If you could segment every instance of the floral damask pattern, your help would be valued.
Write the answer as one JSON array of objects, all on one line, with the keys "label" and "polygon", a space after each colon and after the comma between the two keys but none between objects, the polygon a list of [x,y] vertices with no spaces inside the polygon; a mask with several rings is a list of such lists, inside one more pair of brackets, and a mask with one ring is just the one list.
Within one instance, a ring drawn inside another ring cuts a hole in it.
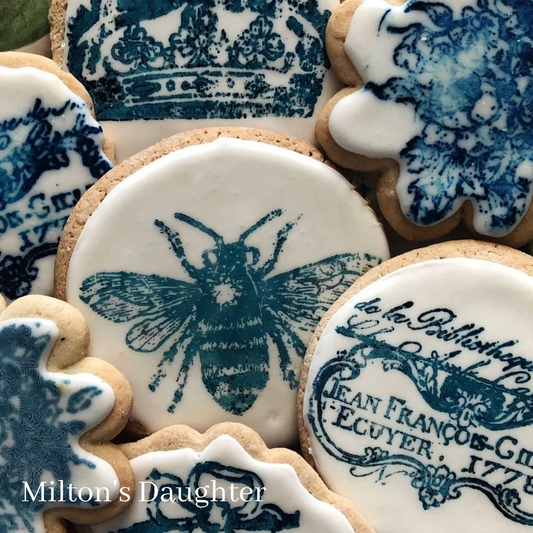
[{"label": "floral damask pattern", "polygon": [[408,172],[410,181],[407,186],[410,202],[406,215],[414,223],[425,226],[434,224],[453,214],[465,198],[471,200],[476,211],[488,217],[486,232],[494,237],[508,234],[521,219],[529,206],[533,177],[533,83],[531,76],[533,61],[533,41],[530,29],[533,21],[533,4],[527,0],[506,1],[480,0],[474,5],[470,4],[454,12],[452,2],[409,1],[403,9],[406,25],[396,23],[401,18],[389,19],[390,9],[384,17],[379,32],[384,38],[401,35],[401,41],[394,51],[393,62],[405,72],[404,76],[393,77],[381,85],[370,82],[365,86],[379,98],[413,106],[417,118],[424,126],[421,134],[411,139],[399,154]]},{"label": "floral damask pattern", "polygon": [[0,327],[0,448],[0,532],[43,531],[42,520],[38,515],[45,505],[43,498],[25,502],[23,481],[27,483],[33,494],[38,493],[40,483],[45,480],[57,482],[61,479],[67,486],[71,481],[71,469],[82,464],[85,468],[94,469],[94,464],[78,456],[71,444],[71,438],[87,431],[83,412],[90,408],[94,397],[101,395],[102,390],[93,386],[88,386],[71,394],[67,391],[68,379],[47,379],[41,372],[42,359],[47,357],[53,339],[47,332],[39,332],[39,323],[27,324],[17,324],[7,322]]}]

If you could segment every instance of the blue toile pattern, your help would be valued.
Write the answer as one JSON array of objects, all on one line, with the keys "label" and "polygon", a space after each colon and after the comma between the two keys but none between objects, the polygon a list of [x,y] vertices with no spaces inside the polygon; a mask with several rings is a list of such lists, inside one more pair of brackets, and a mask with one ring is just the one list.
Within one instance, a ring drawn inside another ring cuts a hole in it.
[{"label": "blue toile pattern", "polygon": [[[279,505],[263,503],[257,499],[258,490],[266,490],[263,480],[254,472],[222,464],[215,461],[206,461],[195,465],[186,479],[154,469],[145,481],[153,484],[158,488],[157,497],[152,493],[147,497],[152,501],[147,508],[146,520],[116,531],[119,533],[138,533],[202,532],[206,533],[246,531],[267,532],[273,533],[289,530],[298,529],[300,524],[300,511],[285,513]],[[205,499],[206,504],[198,505],[197,491],[206,485],[206,481],[210,484],[214,483],[220,486],[230,484],[251,490],[250,502],[239,501],[237,505],[227,500]],[[162,505],[163,497],[167,503],[171,493],[173,500],[173,506],[180,506],[183,510],[183,517],[168,517]]]},{"label": "blue toile pattern", "polygon": [[147,354],[166,348],[149,388],[155,392],[179,353],[182,360],[179,372],[171,376],[177,383],[173,401],[169,408],[170,413],[181,400],[190,368],[196,356],[200,358],[203,383],[211,396],[226,411],[239,415],[250,409],[269,381],[269,339],[276,348],[283,378],[293,390],[298,386],[297,373],[291,360],[303,357],[306,348],[298,333],[311,333],[329,306],[369,267],[378,264],[380,260],[367,254],[338,254],[284,273],[273,273],[285,243],[296,222],[289,222],[278,232],[273,252],[268,258],[262,257],[259,249],[246,244],[246,239],[256,231],[284,213],[279,209],[267,214],[244,232],[236,242],[225,243],[223,237],[194,218],[182,213],[175,214],[176,219],[197,229],[214,239],[214,247],[203,252],[203,264],[200,269],[190,263],[178,232],[157,219],[155,225],[170,244],[173,251],[193,282],[134,272],[99,272],[86,278],[80,288],[80,299],[99,315],[115,323],[134,322],[125,339],[126,345],[132,350]]},{"label": "blue toile pattern", "polygon": [[[286,117],[311,117],[322,90],[322,83],[329,66],[325,50],[325,32],[330,12],[319,8],[318,0],[260,0],[165,0],[154,3],[141,0],[91,0],[90,7],[81,4],[67,20],[67,65],[70,72],[83,82],[93,97],[99,118],[103,120],[240,118],[273,116]],[[234,26],[241,29],[236,35]]]},{"label": "blue toile pattern", "polygon": [[[0,325],[0,532],[27,532],[44,531],[42,512],[46,504],[40,496],[34,501],[24,494],[23,481],[27,483],[33,494],[37,494],[41,481],[57,483],[62,480],[66,486],[70,483],[72,467],[95,469],[95,465],[78,456],[71,446],[71,437],[78,437],[87,430],[83,412],[90,408],[93,398],[101,394],[102,390],[94,386],[88,386],[69,396],[65,387],[70,382],[66,379],[47,379],[40,371],[45,367],[54,339],[45,331],[40,331],[41,325],[39,321],[28,321],[24,325],[19,320],[5,322]],[[47,490],[52,485],[48,485],[42,493],[45,500],[50,499]],[[65,410],[70,414],[64,417]]]},{"label": "blue toile pattern", "polygon": [[[32,196],[32,190],[45,174],[68,168],[73,163],[72,158],[75,153],[88,173],[88,187],[112,167],[102,151],[102,130],[90,117],[84,103],[68,100],[60,107],[50,107],[43,104],[42,100],[36,99],[34,105],[22,116],[11,116],[0,122],[0,292],[12,300],[28,294],[39,274],[37,260],[56,254],[60,232],[73,205],[65,205],[58,196],[47,199],[42,191]],[[67,190],[74,200],[78,200],[82,192],[66,184]],[[55,182],[50,188],[55,194],[63,192]],[[73,122],[72,127],[65,129],[63,124]],[[15,250],[12,242],[19,242]],[[72,121],[64,117],[76,117]]]},{"label": "blue toile pattern", "polygon": [[[475,211],[486,219],[482,233],[496,237],[507,235],[524,216],[531,198],[533,175],[533,80],[531,76],[533,60],[533,41],[530,30],[533,22],[533,4],[528,0],[479,0],[474,4],[470,3],[459,12],[453,12],[453,2],[411,1],[402,8],[405,16],[399,17],[390,10],[383,17],[379,30],[384,39],[396,36],[402,39],[394,51],[393,62],[406,73],[402,76],[392,77],[383,84],[367,83],[365,89],[373,92],[378,98],[412,106],[418,120],[424,125],[421,134],[411,139],[399,154],[410,179],[406,186],[410,202],[404,214],[415,224],[429,226],[439,222],[453,214],[464,200],[471,200]],[[399,24],[405,18],[412,23]]]}]

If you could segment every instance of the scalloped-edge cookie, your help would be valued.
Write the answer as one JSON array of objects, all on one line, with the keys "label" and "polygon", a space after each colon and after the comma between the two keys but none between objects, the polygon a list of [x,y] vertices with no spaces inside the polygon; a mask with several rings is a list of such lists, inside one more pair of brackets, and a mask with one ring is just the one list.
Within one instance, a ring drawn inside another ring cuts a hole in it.
[{"label": "scalloped-edge cookie", "polygon": [[472,241],[459,241],[431,246],[389,260],[364,276],[328,311],[315,333],[305,358],[299,395],[300,432],[303,455],[313,463],[330,489],[353,500],[376,530],[400,533],[446,533],[452,530],[463,533],[527,533],[533,522],[533,453],[530,448],[533,437],[533,328],[533,258],[505,246]]},{"label": "scalloped-edge cookie", "polygon": [[166,428],[136,443],[123,445],[122,450],[130,460],[135,476],[137,491],[133,504],[125,513],[113,520],[92,528],[95,533],[132,533],[146,531],[249,531],[274,532],[291,531],[305,533],[372,533],[372,529],[351,502],[329,491],[317,474],[297,453],[283,448],[269,449],[254,431],[240,424],[223,423],[215,426],[203,435],[182,425]]},{"label": "scalloped-edge cookie", "polygon": [[53,266],[62,229],[73,207],[85,191],[113,166],[114,147],[94,118],[92,102],[86,90],[74,77],[60,70],[52,60],[36,55],[17,52],[0,53],[0,294],[11,300],[31,293],[51,295],[53,290]]},{"label": "scalloped-edge cookie", "polygon": [[89,332],[82,314],[64,302],[43,296],[26,296],[4,309],[4,301],[0,303],[0,394],[0,530],[24,533],[66,533],[66,520],[78,524],[92,524],[107,520],[122,512],[130,503],[120,497],[120,492],[134,490],[133,474],[127,459],[117,446],[109,443],[125,427],[132,405],[132,395],[129,385],[123,375],[105,361],[88,357]]},{"label": "scalloped-edge cookie", "polygon": [[346,0],[330,19],[327,34],[327,47],[334,69],[347,86],[329,102],[316,125],[316,137],[330,158],[341,166],[362,171],[380,171],[376,198],[384,215],[398,233],[411,240],[425,241],[443,237],[463,221],[471,232],[479,237],[518,248],[533,238],[533,154],[532,119],[533,78],[531,74],[529,33],[533,12],[530,2],[519,1],[502,4],[496,0],[455,0],[388,3],[382,0]]}]

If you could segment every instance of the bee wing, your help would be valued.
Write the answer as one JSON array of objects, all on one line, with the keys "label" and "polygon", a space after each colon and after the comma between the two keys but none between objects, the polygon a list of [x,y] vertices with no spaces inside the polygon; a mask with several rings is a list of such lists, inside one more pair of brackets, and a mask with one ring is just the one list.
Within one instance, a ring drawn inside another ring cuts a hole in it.
[{"label": "bee wing", "polygon": [[296,324],[296,329],[303,331],[313,331],[319,321],[328,309],[365,271],[381,262],[380,258],[367,254],[338,254],[314,263],[300,267],[264,280],[263,285],[264,296],[263,304],[278,315],[283,316]]},{"label": "bee wing", "polygon": [[139,320],[129,331],[126,337],[126,342],[131,349],[142,352],[152,352],[158,348],[179,330],[190,315],[200,294],[194,284],[166,277],[125,272],[101,272],[85,279],[80,290],[80,299],[102,317],[115,323],[122,323]]}]

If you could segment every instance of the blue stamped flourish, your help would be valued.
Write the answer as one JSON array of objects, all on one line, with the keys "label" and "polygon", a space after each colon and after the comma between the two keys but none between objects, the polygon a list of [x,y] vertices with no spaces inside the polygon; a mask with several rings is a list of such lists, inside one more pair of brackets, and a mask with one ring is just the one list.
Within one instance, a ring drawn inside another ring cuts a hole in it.
[{"label": "blue stamped flourish", "polygon": [[[0,325],[0,532],[23,531],[32,532],[42,530],[42,511],[46,504],[40,496],[34,501],[25,496],[23,482],[27,483],[33,494],[38,494],[39,485],[44,480],[58,482],[62,480],[66,487],[71,481],[71,471],[73,467],[95,468],[94,464],[78,456],[71,446],[71,437],[80,435],[86,431],[83,412],[91,407],[92,399],[103,392],[96,387],[87,387],[71,395],[67,404],[69,413],[79,415],[75,420],[71,415],[66,422],[62,416],[64,412],[63,404],[68,394],[65,390],[66,380],[44,378],[41,372],[54,341],[50,334],[39,331],[40,323],[23,324],[7,322]],[[42,492],[48,500],[48,491]]]},{"label": "blue stamped flourish", "polygon": [[[28,294],[39,274],[36,262],[56,253],[58,242],[46,237],[47,227],[61,228],[66,220],[64,212],[63,219],[57,219],[57,213],[49,213],[45,216],[35,211],[42,203],[28,201],[27,207],[21,208],[13,205],[30,197],[30,193],[40,179],[48,172],[58,171],[72,165],[72,156],[77,155],[89,174],[88,185],[106,173],[112,167],[102,150],[102,132],[101,127],[87,120],[89,116],[84,103],[68,100],[59,107],[47,107],[40,99],[36,99],[33,106],[24,116],[12,116],[0,122],[0,292],[9,298],[14,299]],[[1,243],[3,234],[23,231],[26,220],[38,220],[41,225],[37,244],[32,245],[22,239],[19,254],[6,252]],[[60,128],[64,116],[74,116],[74,124],[68,129]]]},{"label": "blue stamped flourish", "polygon": [[[222,464],[215,461],[206,461],[195,465],[186,479],[154,469],[145,481],[152,483],[159,489],[156,496],[153,490],[149,497],[152,501],[147,507],[146,520],[121,529],[116,533],[155,533],[200,531],[205,533],[247,531],[268,532],[273,533],[300,528],[300,511],[289,513],[283,511],[277,504],[264,503],[256,496],[266,490],[263,480],[254,472]],[[241,486],[250,490],[252,495],[248,501],[235,503],[225,500],[205,499],[205,505],[198,505],[197,500],[198,489],[202,489],[206,481],[212,481],[221,486],[225,483]],[[167,497],[171,492],[175,503],[184,511],[182,517],[177,517],[174,511],[172,517],[168,517],[162,504],[162,497]]]},{"label": "blue stamped flourish", "polygon": [[175,214],[176,219],[210,236],[215,241],[215,246],[202,252],[203,265],[199,268],[190,263],[179,233],[158,219],[154,224],[168,240],[174,253],[193,282],[131,272],[99,272],[86,278],[80,288],[80,299],[96,313],[114,323],[134,322],[125,339],[126,346],[140,353],[155,353],[166,344],[166,350],[148,388],[155,392],[179,353],[183,358],[176,379],[176,389],[169,413],[181,401],[191,365],[197,355],[200,359],[203,383],[211,396],[226,411],[240,416],[251,407],[269,381],[269,339],[276,348],[283,378],[293,390],[298,386],[297,373],[292,358],[299,360],[306,352],[298,332],[311,333],[327,308],[370,266],[375,266],[381,260],[368,254],[340,254],[278,274],[274,271],[288,237],[296,222],[289,222],[278,232],[272,254],[267,258],[261,257],[260,250],[245,243],[246,239],[256,231],[284,213],[279,209],[267,214],[245,231],[236,242],[227,243],[222,236],[190,216],[180,213]]},{"label": "blue stamped flourish", "polygon": [[214,0],[205,0],[201,2],[192,2],[184,7],[179,31],[171,35],[169,41],[175,61],[179,61],[181,57],[187,60],[185,67],[190,68],[217,66],[217,56],[224,41],[224,36],[217,40],[218,19],[214,10],[215,4]]},{"label": "blue stamped flourish", "polygon": [[[74,15],[67,19],[68,50],[66,59],[68,68],[88,89],[95,103],[98,116],[103,120],[244,118],[269,116],[284,117],[312,117],[329,65],[325,50],[325,31],[331,12],[320,8],[318,0],[268,0],[160,0],[156,3],[139,0],[92,0],[79,6]],[[242,30],[236,34],[232,24],[233,19]],[[289,39],[285,43],[280,33],[289,31]],[[117,16],[112,18],[107,15],[113,9]],[[261,78],[262,84],[252,83]]]},{"label": "blue stamped flourish", "polygon": [[285,47],[280,36],[273,31],[273,22],[264,16],[260,16],[253,21],[248,29],[243,32],[243,33],[230,50],[230,66],[240,66],[252,69],[258,69],[266,67],[269,63],[277,60],[283,56],[285,52]]},{"label": "blue stamped flourish", "polygon": [[133,68],[137,68],[141,65],[149,64],[163,55],[163,45],[150,36],[144,29],[137,26],[134,26],[125,30],[124,36],[124,40],[115,44],[111,50],[111,54],[113,58],[127,65],[131,65]]},{"label": "blue stamped flourish", "polygon": [[424,125],[421,134],[411,139],[399,154],[410,175],[407,189],[410,199],[405,215],[417,225],[428,226],[443,220],[455,212],[463,200],[470,199],[476,212],[488,219],[482,233],[498,237],[507,235],[524,216],[531,198],[533,175],[533,39],[530,32],[533,21],[533,4],[528,0],[482,0],[463,8],[460,13],[454,13],[450,2],[410,1],[403,8],[406,14],[420,14],[416,21],[404,27],[389,21],[390,10],[383,18],[379,31],[401,36],[401,41],[394,51],[393,61],[406,75],[391,78],[381,86],[370,81],[365,87],[379,98],[413,106],[417,119]]},{"label": "blue stamped flourish", "polygon": [[[350,383],[357,379],[369,364],[380,361],[385,372],[399,371],[410,379],[428,405],[437,412],[446,413],[449,417],[449,426],[455,429],[456,435],[471,436],[469,429],[482,427],[495,432],[533,425],[533,392],[521,386],[531,379],[530,371],[516,372],[491,381],[477,375],[476,369],[480,364],[465,369],[450,363],[456,352],[446,357],[435,352],[424,354],[420,343],[407,341],[395,347],[383,339],[385,335],[394,331],[395,326],[381,324],[379,320],[373,321],[361,319],[360,313],[356,313],[343,324],[336,327],[336,334],[355,340],[352,348],[340,352],[320,368],[312,383],[307,418],[313,433],[327,453],[350,466],[350,474],[355,477],[377,476],[377,481],[385,483],[390,476],[403,475],[411,478],[411,486],[417,490],[419,499],[425,510],[443,505],[447,502],[461,497],[461,490],[466,488],[478,490],[487,496],[496,508],[508,519],[533,527],[533,513],[523,509],[520,492],[504,483],[492,484],[486,479],[468,474],[465,468],[459,475],[444,464],[432,464],[429,452],[424,461],[412,454],[392,453],[379,447],[367,447],[361,456],[345,449],[331,434],[326,425],[327,412],[333,383]],[[530,482],[526,478],[525,493],[531,494]],[[472,441],[469,445],[475,450],[477,445]]]},{"label": "blue stamped flourish", "polygon": [[[34,105],[25,116],[13,116],[0,122],[0,211],[22,198],[30,191],[45,172],[65,168],[70,165],[72,154],[77,153],[95,180],[100,177],[112,167],[101,151],[101,141],[94,136],[101,136],[102,132],[101,128],[87,122],[87,111],[84,104],[67,100],[62,106],[55,108],[45,106],[40,99],[36,99]],[[54,124],[54,119],[70,113],[75,114],[75,122],[73,127],[66,131],[60,131]]]}]

